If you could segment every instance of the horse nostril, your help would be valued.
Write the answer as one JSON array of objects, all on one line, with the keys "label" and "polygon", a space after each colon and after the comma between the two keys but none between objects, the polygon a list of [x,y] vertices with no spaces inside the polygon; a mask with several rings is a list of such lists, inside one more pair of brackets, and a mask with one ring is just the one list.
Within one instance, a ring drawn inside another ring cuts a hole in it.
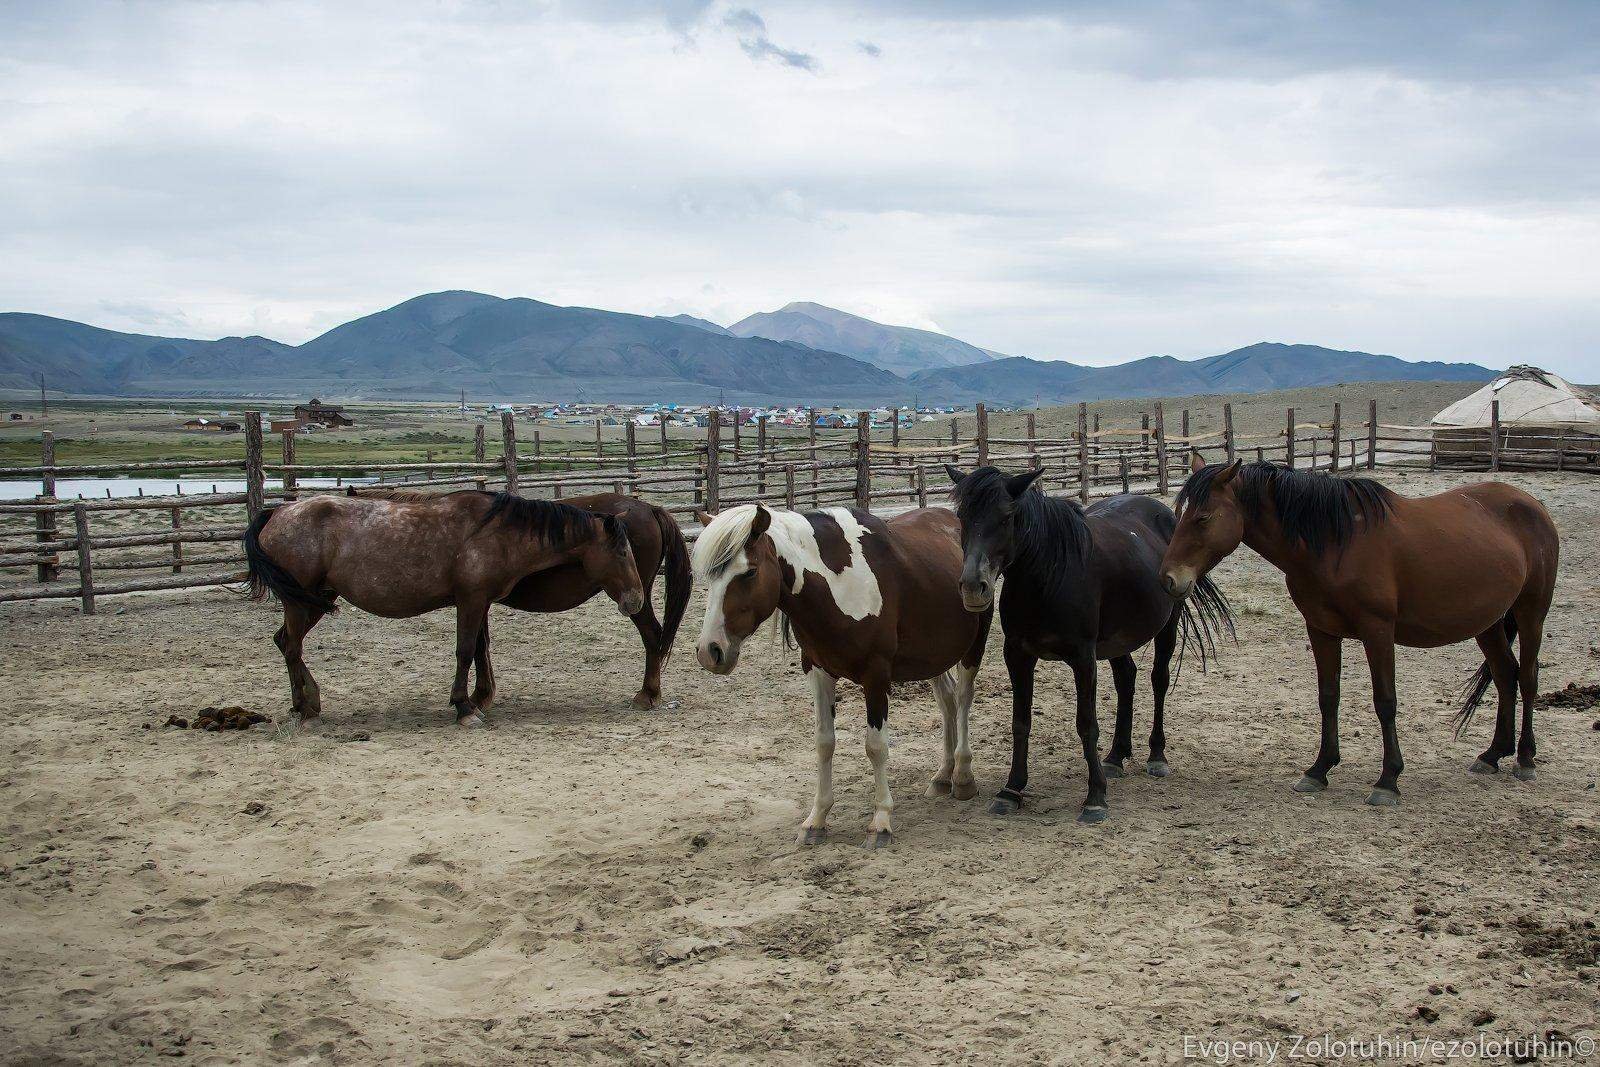
[{"label": "horse nostril", "polygon": [[717,665],[721,664],[723,660],[723,650],[720,644],[712,643],[708,647],[708,653],[713,663]]}]

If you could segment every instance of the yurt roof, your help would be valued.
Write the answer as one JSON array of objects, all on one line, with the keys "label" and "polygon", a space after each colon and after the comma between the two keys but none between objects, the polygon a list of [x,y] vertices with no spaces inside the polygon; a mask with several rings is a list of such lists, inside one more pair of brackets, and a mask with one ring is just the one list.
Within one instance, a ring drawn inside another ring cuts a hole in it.
[{"label": "yurt roof", "polygon": [[1491,402],[1499,400],[1501,424],[1523,423],[1544,426],[1581,426],[1591,429],[1600,428],[1600,401],[1551,372],[1520,364],[1505,371],[1484,387],[1439,412],[1431,421],[1437,426],[1487,427],[1491,425]]}]

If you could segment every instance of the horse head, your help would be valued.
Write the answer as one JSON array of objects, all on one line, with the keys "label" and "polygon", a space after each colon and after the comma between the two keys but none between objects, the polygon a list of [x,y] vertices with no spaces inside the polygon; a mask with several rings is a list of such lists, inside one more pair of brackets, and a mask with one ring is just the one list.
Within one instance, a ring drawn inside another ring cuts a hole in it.
[{"label": "horse head", "polygon": [[768,532],[773,515],[761,505],[744,505],[714,516],[703,512],[696,515],[704,527],[692,550],[695,575],[705,584],[707,605],[697,649],[697,660],[705,670],[722,676],[731,673],[737,664],[743,641],[777,610],[782,584],[781,565],[776,546]]},{"label": "horse head", "polygon": [[954,493],[961,526],[961,539],[964,558],[959,587],[964,606],[971,612],[980,613],[992,607],[999,577],[1014,559],[1017,539],[1015,518],[1017,502],[1044,470],[1036,469],[1008,477],[991,465],[967,473],[947,464],[946,470],[956,487]]}]

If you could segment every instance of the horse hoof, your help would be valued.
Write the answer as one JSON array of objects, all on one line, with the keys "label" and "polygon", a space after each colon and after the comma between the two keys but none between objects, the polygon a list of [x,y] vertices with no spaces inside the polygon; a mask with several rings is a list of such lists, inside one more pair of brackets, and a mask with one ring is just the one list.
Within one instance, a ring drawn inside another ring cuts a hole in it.
[{"label": "horse hoof", "polygon": [[1328,787],[1325,780],[1319,780],[1308,775],[1304,775],[1291,787],[1294,791],[1302,793],[1314,793],[1323,791]]},{"label": "horse hoof", "polygon": [[811,827],[802,827],[797,837],[797,843],[802,846],[808,847],[821,845],[827,841],[828,832],[825,826],[815,826]]},{"label": "horse hoof", "polygon": [[1366,801],[1368,805],[1380,807],[1395,807],[1400,805],[1400,798],[1398,793],[1392,790],[1381,788],[1374,788],[1370,793]]},{"label": "horse hoof", "polygon": [[660,697],[653,697],[641,690],[630,700],[629,705],[632,710],[639,711],[645,711],[652,710],[658,703]]},{"label": "horse hoof", "polygon": [[950,795],[952,792],[952,786],[951,782],[936,779],[930,782],[926,790],[927,797],[936,797]]},{"label": "horse hoof", "polygon": [[1109,809],[1104,806],[1090,806],[1086,805],[1081,811],[1077,818],[1078,822],[1086,824],[1096,824],[1106,821],[1109,816]]},{"label": "horse hoof", "polygon": [[1020,810],[1021,804],[1020,798],[1003,793],[996,796],[988,808],[988,813],[997,816],[1008,816]]},{"label": "horse hoof", "polygon": [[889,847],[894,843],[893,834],[887,829],[873,832],[869,832],[864,842],[864,847],[869,850],[875,850]]},{"label": "horse hoof", "polygon": [[1120,778],[1125,777],[1125,772],[1121,762],[1102,761],[1102,767],[1103,773],[1106,778]]},{"label": "horse hoof", "polygon": [[1164,761],[1152,760],[1147,763],[1147,773],[1151,776],[1159,778],[1163,778],[1169,776],[1171,772],[1168,764]]},{"label": "horse hoof", "polygon": [[1518,779],[1525,782],[1531,782],[1536,780],[1537,776],[1535,767],[1529,766],[1522,766],[1520,764],[1513,769],[1513,775]]},{"label": "horse hoof", "polygon": [[1469,769],[1471,773],[1483,775],[1489,775],[1498,774],[1499,767],[1481,758],[1477,758]]},{"label": "horse hoof", "polygon": [[474,729],[486,727],[486,721],[482,715],[476,712],[458,718],[457,723],[458,727],[469,729]]},{"label": "horse hoof", "polygon": [[496,698],[492,692],[481,697],[475,694],[472,698],[471,702],[481,713],[488,710],[494,705]]},{"label": "horse hoof", "polygon": [[953,783],[952,790],[952,795],[954,799],[963,801],[972,799],[978,795],[979,791],[975,781]]}]

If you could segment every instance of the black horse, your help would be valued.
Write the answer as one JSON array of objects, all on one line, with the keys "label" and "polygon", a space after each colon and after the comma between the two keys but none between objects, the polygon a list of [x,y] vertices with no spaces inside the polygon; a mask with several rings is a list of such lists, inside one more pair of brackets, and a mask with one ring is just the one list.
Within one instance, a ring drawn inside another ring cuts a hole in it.
[{"label": "black horse", "polygon": [[[990,608],[999,575],[1007,577],[998,608],[1004,632],[1004,655],[1013,690],[1012,763],[1007,783],[989,807],[1001,816],[1018,810],[1026,783],[1035,669],[1039,659],[1066,661],[1074,674],[1077,702],[1077,727],[1089,773],[1088,794],[1078,821],[1094,824],[1107,818],[1106,776],[1123,776],[1123,761],[1131,754],[1132,707],[1136,673],[1132,653],[1154,640],[1154,662],[1150,673],[1155,702],[1147,772],[1159,778],[1168,774],[1163,717],[1171,661],[1180,639],[1197,643],[1203,666],[1217,630],[1233,628],[1226,599],[1216,587],[1203,578],[1189,599],[1176,603],[1161,585],[1159,566],[1177,523],[1173,512],[1155,498],[1118,495],[1084,509],[1071,499],[1047,497],[1033,485],[1041,469],[1009,477],[991,465],[967,473],[947,464],[961,521],[964,564],[960,585],[965,607],[974,612]],[[1096,705],[1097,660],[1109,660],[1118,697],[1116,728],[1106,760],[1099,759]]]}]

